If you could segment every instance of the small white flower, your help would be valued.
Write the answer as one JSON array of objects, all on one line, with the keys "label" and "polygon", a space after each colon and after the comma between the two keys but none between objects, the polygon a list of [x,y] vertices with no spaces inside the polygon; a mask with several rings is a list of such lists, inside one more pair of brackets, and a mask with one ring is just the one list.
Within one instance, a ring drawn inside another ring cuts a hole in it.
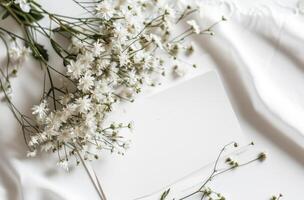
[{"label": "small white flower", "polygon": [[91,106],[91,100],[88,95],[85,96],[81,98],[78,98],[76,101],[76,103],[78,107],[79,112],[81,113],[85,113],[90,110]]},{"label": "small white flower", "polygon": [[77,113],[77,108],[78,108],[77,104],[73,102],[74,103],[71,103],[67,104],[66,109],[71,115],[75,114],[76,111]]},{"label": "small white flower", "polygon": [[107,105],[108,110],[113,111],[113,105],[111,104],[115,103],[115,99],[111,96],[110,95],[108,96],[107,97],[103,99],[102,103],[106,105]]},{"label": "small white flower", "polygon": [[38,105],[33,106],[32,110],[32,114],[34,115],[38,115],[36,116],[40,119],[44,119],[46,117],[47,113],[49,110],[47,106],[48,106],[47,102],[48,101],[44,100]]},{"label": "small white flower", "polygon": [[63,111],[58,111],[57,114],[58,112],[58,117],[62,123],[66,123],[69,118],[70,117],[72,113],[71,114],[70,110],[66,107],[61,110]]},{"label": "small white flower", "polygon": [[72,97],[73,99],[73,94],[67,93],[69,94],[66,94],[60,97],[60,103],[64,105],[67,105],[71,100]]},{"label": "small white flower", "polygon": [[29,146],[33,146],[39,144],[39,139],[37,135],[33,136],[32,135],[29,142]]},{"label": "small white flower", "polygon": [[59,130],[60,126],[61,128],[62,123],[60,115],[60,113],[59,113],[55,111],[56,112],[51,112],[47,117],[45,120],[46,125],[47,123],[47,128],[54,134],[56,134]]},{"label": "small white flower", "polygon": [[101,56],[100,55],[101,53],[105,51],[105,49],[100,42],[96,42],[93,44],[93,48],[91,49],[94,56],[95,57]]},{"label": "small white flower", "polygon": [[106,94],[112,91],[110,84],[109,86],[108,83],[105,81],[100,80],[95,83],[95,87],[103,94]]},{"label": "small white flower", "polygon": [[37,150],[36,149],[32,151],[28,151],[26,155],[28,157],[35,157],[37,154]]},{"label": "small white flower", "polygon": [[97,66],[101,71],[104,70],[111,64],[109,60],[107,59],[100,59],[102,60],[98,60],[96,64],[97,64]]},{"label": "small white flower", "polygon": [[87,51],[83,54],[79,54],[77,58],[78,61],[87,68],[91,68],[90,67],[89,65],[94,61],[94,56],[92,52],[88,51]]},{"label": "small white flower", "polygon": [[74,131],[76,135],[76,137],[79,137],[84,138],[86,134],[86,131],[82,124],[81,125],[77,125],[74,129]]},{"label": "small white flower", "polygon": [[22,11],[26,12],[27,13],[30,11],[31,7],[30,8],[30,3],[26,0],[14,0],[15,5],[16,4],[20,4],[19,5]]},{"label": "small white flower", "polygon": [[116,38],[120,38],[126,40],[127,36],[129,35],[128,28],[125,23],[123,23],[120,21],[116,21],[113,23],[113,27],[115,28],[114,34]]},{"label": "small white flower", "polygon": [[12,45],[14,46],[10,47],[9,51],[9,55],[12,62],[17,63],[23,62],[28,55],[30,54],[30,50],[28,48],[24,47],[25,46],[20,47],[16,45]]},{"label": "small white flower", "polygon": [[68,129],[66,129],[62,131],[61,132],[58,136],[58,140],[61,142],[67,142],[72,139],[75,135],[75,134],[72,128]]},{"label": "small white flower", "polygon": [[123,143],[123,148],[126,150],[130,148],[131,146],[131,141],[129,140]]},{"label": "small white flower", "polygon": [[58,162],[57,165],[58,166],[62,168],[68,172],[69,172],[69,168],[68,161],[66,160],[62,160]]},{"label": "small white flower", "polygon": [[39,135],[40,137],[40,141],[43,142],[47,141],[48,138],[45,132],[44,132]]},{"label": "small white flower", "polygon": [[161,49],[163,49],[163,47],[162,42],[160,37],[154,34],[150,34],[151,41],[155,44]]},{"label": "small white flower", "polygon": [[105,95],[109,94],[112,91],[110,86],[108,85],[106,81],[98,80],[100,81],[96,81],[95,83],[94,92],[93,90],[92,94],[95,100],[98,100],[96,101],[100,102],[104,99]]},{"label": "small white flower", "polygon": [[104,147],[100,144],[97,144],[96,146],[96,150],[102,150],[103,148]]},{"label": "small white flower", "polygon": [[48,137],[57,136],[60,134],[52,128],[49,129],[45,130],[44,134],[48,136]]},{"label": "small white flower", "polygon": [[175,61],[175,66],[174,64],[173,70],[174,74],[178,76],[178,77],[182,77],[186,75],[187,73],[187,68],[181,63],[177,61]]},{"label": "small white flower", "polygon": [[127,64],[129,59],[128,57],[128,53],[125,51],[123,52],[122,52],[118,55],[119,61],[121,66]]},{"label": "small white flower", "polygon": [[167,4],[168,5],[163,6],[163,10],[164,9],[166,14],[171,18],[173,19],[176,18],[176,14],[177,14],[175,9],[174,9]]},{"label": "small white flower", "polygon": [[131,71],[128,73],[128,77],[126,77],[127,82],[131,85],[133,85],[137,83],[137,80],[138,82],[137,76],[135,71]]},{"label": "small white flower", "polygon": [[53,149],[54,147],[53,143],[51,142],[46,142],[48,143],[44,143],[41,147],[41,151],[47,152]]},{"label": "small white flower", "polygon": [[88,134],[94,134],[97,128],[96,120],[95,115],[96,114],[90,113],[86,115],[85,123],[87,130]]},{"label": "small white flower", "polygon": [[91,90],[94,85],[94,77],[91,76],[90,72],[87,72],[84,76],[79,79],[79,83],[77,87],[80,90],[84,92],[87,92]]},{"label": "small white flower", "polygon": [[110,20],[113,16],[115,12],[115,10],[113,8],[113,1],[112,4],[108,1],[103,1],[99,3],[96,8],[97,14],[97,15],[106,20]]},{"label": "small white flower", "polygon": [[186,22],[188,23],[186,24],[190,25],[190,26],[194,33],[199,34],[200,34],[200,28],[196,21],[194,20],[190,20]]},{"label": "small white flower", "polygon": [[135,63],[139,63],[143,61],[147,55],[142,51],[137,52],[134,56],[133,59]]},{"label": "small white flower", "polygon": [[139,16],[130,15],[126,16],[127,20],[126,19],[128,31],[131,33],[136,33],[140,31],[141,29],[142,31],[143,25],[143,19]]},{"label": "small white flower", "polygon": [[82,74],[84,70],[83,64],[77,60],[76,62],[72,60],[71,59],[69,65],[67,65],[67,74],[71,77],[75,79],[79,78]]}]

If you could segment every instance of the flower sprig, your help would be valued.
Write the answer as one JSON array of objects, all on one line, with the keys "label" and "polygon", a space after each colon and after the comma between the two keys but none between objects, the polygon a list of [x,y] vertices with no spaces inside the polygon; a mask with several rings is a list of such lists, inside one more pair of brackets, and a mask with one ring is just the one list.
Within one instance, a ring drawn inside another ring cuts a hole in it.
[{"label": "flower sprig", "polygon": [[284,195],[280,194],[276,196],[275,195],[270,198],[270,200],[280,200],[283,196]]},{"label": "flower sprig", "polygon": [[[15,34],[0,26],[0,33],[8,35],[14,42],[18,40],[25,45],[15,50],[7,46],[9,54],[8,59],[23,62],[25,56],[30,52],[39,63],[45,71],[44,90],[40,104],[33,106],[32,111],[35,118],[23,115],[9,99],[8,103],[22,128],[24,137],[29,148],[28,156],[35,156],[38,150],[57,153],[59,166],[68,169],[71,158],[75,158],[76,163],[80,163],[79,159],[91,160],[98,159],[100,150],[106,150],[123,154],[129,145],[122,134],[122,129],[132,129],[132,123],[124,124],[117,122],[107,122],[107,118],[120,101],[128,101],[133,102],[137,93],[141,92],[144,87],[159,85],[159,76],[165,76],[169,64],[173,62],[174,70],[179,75],[184,74],[178,66],[188,64],[180,58],[181,53],[188,55],[192,53],[194,48],[191,44],[187,44],[186,38],[194,34],[212,34],[211,27],[202,30],[195,21],[186,19],[190,15],[199,10],[196,6],[171,4],[155,1],[114,1],[108,0],[92,2],[80,2],[74,1],[86,11],[88,16],[84,17],[72,17],[49,12],[35,1],[31,0],[24,1],[1,1],[0,5],[6,10],[4,17],[11,16],[19,25],[24,34],[24,37]],[[48,50],[37,41],[37,35],[41,35],[48,39],[54,50],[61,59],[64,66],[63,70],[49,64]],[[185,19],[190,27],[180,34],[174,36],[173,30],[177,23]],[[6,85],[11,77],[2,73],[2,88],[5,92],[5,97],[9,96]],[[38,22],[42,18],[48,18],[52,26],[44,27]],[[63,77],[64,84],[54,83],[54,75]],[[187,65],[196,67],[195,64]],[[77,153],[81,153],[81,159]],[[6,41],[3,35],[2,40]],[[67,41],[68,45],[64,45]]]},{"label": "flower sprig", "polygon": [[[228,148],[232,147],[236,148],[240,148],[236,142],[230,142],[221,149],[216,159],[211,173],[204,181],[198,189],[182,197],[172,199],[179,200],[183,200],[188,199],[195,196],[202,200],[206,199],[211,200],[211,199],[216,200],[226,200],[225,196],[209,187],[208,188],[208,184],[216,177],[219,176],[236,169],[250,164],[257,161],[263,162],[266,158],[267,157],[265,153],[264,152],[260,152],[257,156],[249,160],[244,162],[240,162],[230,157],[225,156],[224,163],[225,163],[227,167],[221,168],[219,168],[219,164],[223,159],[223,154]],[[165,191],[161,194],[160,200],[167,200],[170,192],[170,188]],[[252,141],[251,143],[243,147],[253,146],[254,144]],[[278,199],[282,196],[281,195],[278,197],[273,197],[274,199]]]}]

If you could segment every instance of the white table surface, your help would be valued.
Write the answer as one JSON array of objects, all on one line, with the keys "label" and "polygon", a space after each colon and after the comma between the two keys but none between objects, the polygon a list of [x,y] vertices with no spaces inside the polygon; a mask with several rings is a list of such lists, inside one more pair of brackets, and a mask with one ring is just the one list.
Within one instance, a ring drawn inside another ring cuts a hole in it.
[{"label": "white table surface", "polygon": [[[244,199],[249,200],[268,199],[275,194],[282,193],[287,200],[301,199],[304,183],[304,159],[303,152],[304,143],[303,114],[304,102],[303,91],[304,79],[303,70],[304,62],[303,57],[304,45],[304,16],[298,8],[298,1],[248,1],[215,1],[206,7],[207,11],[213,9],[219,12],[206,13],[206,20],[214,19],[223,13],[229,20],[215,28],[216,35],[211,38],[194,38],[197,52],[193,58],[200,68],[196,71],[190,70],[185,79],[189,78],[194,74],[214,69],[219,73],[242,129],[245,135],[256,143],[258,148],[267,152],[268,158],[263,164],[255,164],[245,167],[221,177],[213,182],[213,186],[219,191],[226,195],[228,199],[240,200]],[[70,1],[55,0],[51,1],[43,0],[42,3],[46,6],[62,13],[75,13]],[[6,117],[1,104],[0,120]],[[11,199],[23,199],[16,194],[11,194]],[[9,180],[6,185],[14,184],[15,180]],[[10,179],[10,174],[3,178]],[[1,131],[5,130],[2,124]],[[21,97],[22,93],[15,97]],[[1,159],[5,162],[5,157]],[[194,186],[198,182],[193,182]]]}]

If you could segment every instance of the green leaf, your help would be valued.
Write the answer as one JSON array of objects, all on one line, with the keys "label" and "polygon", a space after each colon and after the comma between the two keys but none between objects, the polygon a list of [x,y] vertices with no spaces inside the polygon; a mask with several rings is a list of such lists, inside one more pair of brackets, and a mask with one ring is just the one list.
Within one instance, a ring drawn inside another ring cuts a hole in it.
[{"label": "green leaf", "polygon": [[63,57],[61,53],[62,51],[61,47],[52,39],[50,39],[51,44],[55,52],[61,57]]},{"label": "green leaf", "polygon": [[[44,60],[48,61],[49,60],[49,56],[47,51],[44,47],[44,46],[38,43],[34,43],[35,46],[35,49],[33,49],[34,47],[31,46],[32,52],[33,52],[33,56],[37,59],[41,59],[41,56]],[[37,50],[38,52],[35,51]]]},{"label": "green leaf", "polygon": [[44,16],[40,13],[34,8],[33,7],[29,13],[34,20],[32,20],[32,22],[41,20]]},{"label": "green leaf", "polygon": [[160,200],[165,200],[165,199],[168,195],[170,191],[170,187],[168,190],[164,191],[162,195],[161,196]]},{"label": "green leaf", "polygon": [[27,23],[31,23],[36,22],[40,20],[44,17],[35,7],[31,5],[31,9],[29,13],[26,13],[22,11],[19,5],[12,4],[10,7],[12,11],[13,12],[14,12],[17,18],[22,22]]},{"label": "green leaf", "polygon": [[9,16],[9,12],[7,11],[6,10],[4,14],[3,14],[1,19],[3,20],[7,18]]}]

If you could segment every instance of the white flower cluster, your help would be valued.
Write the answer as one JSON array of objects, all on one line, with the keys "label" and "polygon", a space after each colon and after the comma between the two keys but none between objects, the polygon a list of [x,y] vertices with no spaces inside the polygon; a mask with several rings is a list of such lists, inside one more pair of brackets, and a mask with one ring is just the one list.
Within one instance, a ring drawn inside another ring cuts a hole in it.
[{"label": "white flower cluster", "polygon": [[[100,21],[96,24],[94,37],[86,37],[85,30],[81,26],[77,27],[80,33],[73,35],[69,51],[72,56],[65,60],[67,77],[74,83],[74,90],[63,89],[59,91],[63,94],[60,99],[53,99],[55,105],[48,103],[46,98],[41,104],[33,107],[33,114],[36,116],[40,132],[31,136],[29,143],[31,151],[28,156],[33,156],[38,148],[44,151],[64,152],[63,156],[58,153],[61,166],[65,166],[69,157],[80,152],[84,154],[86,159],[99,158],[95,150],[106,149],[113,151],[117,149],[123,149],[129,146],[123,139],[119,129],[126,128],[132,129],[132,124],[124,125],[120,123],[105,124],[105,120],[115,104],[122,99],[132,101],[135,94],[140,92],[144,86],[151,86],[155,85],[154,77],[165,74],[165,62],[170,59],[176,62],[179,50],[182,49],[189,53],[193,50],[192,46],[184,44],[185,36],[200,33],[199,26],[192,20],[188,22],[191,27],[178,37],[172,37],[172,31],[179,18],[191,8],[186,6],[182,8],[156,1],[144,0],[137,1],[131,0],[124,1],[104,0],[97,4],[95,8],[95,16]],[[182,75],[181,67],[177,74]],[[93,151],[91,146],[96,147]]]},{"label": "white flower cluster", "polygon": [[21,46],[15,42],[9,49],[9,53],[10,63],[12,66],[14,73],[20,68],[25,60],[29,55],[31,51],[30,50],[30,49],[24,46]]},{"label": "white flower cluster", "polygon": [[8,51],[8,57],[5,70],[0,69],[0,75],[4,78],[1,82],[0,92],[4,92],[9,96],[6,96],[10,98],[11,91],[11,87],[10,80],[11,78],[16,76],[18,71],[25,61],[29,56],[30,52],[31,52],[30,49],[17,43],[16,41],[13,41],[11,45],[12,46],[7,45]]}]

